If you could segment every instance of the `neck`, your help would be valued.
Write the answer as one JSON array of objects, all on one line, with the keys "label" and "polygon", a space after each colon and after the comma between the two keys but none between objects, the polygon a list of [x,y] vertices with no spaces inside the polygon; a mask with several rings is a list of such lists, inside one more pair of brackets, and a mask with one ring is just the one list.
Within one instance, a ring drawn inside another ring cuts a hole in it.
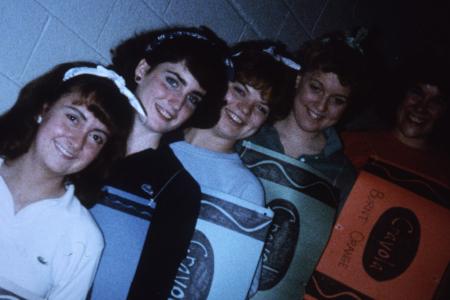
[{"label": "neck", "polygon": [[133,126],[132,130],[128,138],[127,143],[127,156],[150,148],[157,149],[162,135],[161,133],[156,133],[151,131],[147,128],[145,126],[140,119],[136,116]]},{"label": "neck", "polygon": [[37,167],[31,154],[28,153],[20,157],[11,161],[5,161],[0,168],[0,174],[4,179],[13,197],[16,213],[23,208],[32,203],[45,199],[56,198],[64,194],[64,176],[47,173],[44,168]]},{"label": "neck", "polygon": [[424,138],[414,138],[405,136],[397,127],[393,131],[393,136],[403,144],[409,147],[422,150],[429,148],[429,144],[427,140]]},{"label": "neck", "polygon": [[322,131],[315,132],[311,132],[305,131],[298,126],[296,120],[291,113],[287,118],[279,121],[274,124],[274,126],[280,136],[280,140],[287,155],[291,156],[296,158],[304,154],[311,155],[320,153],[325,146],[326,142],[326,138]]},{"label": "neck", "polygon": [[235,141],[229,140],[216,135],[213,129],[209,129],[187,128],[184,134],[185,140],[189,143],[193,145],[211,150],[217,152],[226,153],[230,153],[234,152],[233,146],[234,148]]}]

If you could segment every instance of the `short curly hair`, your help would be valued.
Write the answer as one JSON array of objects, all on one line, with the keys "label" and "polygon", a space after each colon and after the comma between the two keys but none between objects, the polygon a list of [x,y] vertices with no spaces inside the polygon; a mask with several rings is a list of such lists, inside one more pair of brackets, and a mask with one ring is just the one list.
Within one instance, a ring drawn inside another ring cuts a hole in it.
[{"label": "short curly hair", "polygon": [[238,53],[238,55],[233,55],[232,59],[235,69],[235,80],[251,86],[256,89],[261,90],[263,97],[267,100],[270,111],[266,122],[271,123],[281,119],[285,116],[279,112],[280,103],[291,97],[295,87],[295,80],[297,71],[287,66],[282,62],[278,60],[280,56],[293,60],[292,55],[286,50],[286,46],[280,42],[276,42],[267,40],[256,40],[238,43],[232,49],[234,53]]},{"label": "short curly hair", "polygon": [[341,84],[351,89],[351,93],[355,94],[362,85],[366,76],[367,68],[367,62],[365,57],[359,48],[352,46],[348,40],[348,35],[344,32],[340,31],[327,34],[313,40],[305,42],[296,55],[302,67],[300,73],[309,73],[317,71],[336,74]]},{"label": "short curly hair", "polygon": [[[341,85],[350,88],[350,99],[361,99],[368,87],[368,79],[367,74],[368,66],[366,58],[360,49],[349,44],[348,39],[348,34],[342,31],[339,31],[326,34],[316,39],[305,42],[296,53],[296,60],[302,66],[298,74],[312,73],[317,71],[336,74]],[[277,109],[279,115],[282,119],[288,116],[292,108],[296,92],[294,87],[293,92],[283,101],[281,101]],[[358,101],[350,101],[350,105],[346,108],[346,112],[342,119],[347,117],[360,107]]]}]

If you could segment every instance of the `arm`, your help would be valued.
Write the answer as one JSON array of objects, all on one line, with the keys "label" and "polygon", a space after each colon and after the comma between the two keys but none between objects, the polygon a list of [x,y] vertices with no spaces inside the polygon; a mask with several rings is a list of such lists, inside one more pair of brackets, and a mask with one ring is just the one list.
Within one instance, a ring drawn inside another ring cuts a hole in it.
[{"label": "arm", "polygon": [[128,299],[167,299],[170,293],[179,265],[185,256],[194,232],[196,221],[199,213],[201,196],[199,187],[186,171],[183,171],[166,187],[159,200],[142,253],[141,260],[130,290]]}]

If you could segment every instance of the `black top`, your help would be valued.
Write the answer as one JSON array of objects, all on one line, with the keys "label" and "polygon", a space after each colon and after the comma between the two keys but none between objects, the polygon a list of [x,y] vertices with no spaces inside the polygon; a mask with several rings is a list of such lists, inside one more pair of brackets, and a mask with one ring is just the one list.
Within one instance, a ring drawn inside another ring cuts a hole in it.
[{"label": "black top", "polygon": [[185,256],[194,232],[196,221],[199,213],[201,196],[199,185],[183,167],[170,148],[166,145],[162,145],[157,150],[149,149],[130,155],[115,165],[113,171],[113,175],[107,180],[106,184],[145,198],[152,197],[156,203],[156,208],[151,219],[151,224],[142,251],[139,263],[127,299],[167,299],[171,291],[178,267]]}]

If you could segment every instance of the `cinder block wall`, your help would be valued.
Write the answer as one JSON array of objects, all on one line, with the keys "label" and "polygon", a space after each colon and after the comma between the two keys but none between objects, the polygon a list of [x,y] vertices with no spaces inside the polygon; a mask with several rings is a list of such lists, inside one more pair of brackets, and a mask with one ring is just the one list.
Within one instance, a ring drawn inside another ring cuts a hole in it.
[{"label": "cinder block wall", "polygon": [[248,39],[265,38],[280,40],[288,45],[290,49],[296,49],[303,41],[331,30],[351,28],[355,26],[372,24],[379,1],[337,0],[0,0],[0,113],[7,109],[13,104],[22,85],[56,64],[67,61],[83,59],[109,64],[109,50],[120,41],[139,31],[171,25],[207,25],[230,43]]}]

